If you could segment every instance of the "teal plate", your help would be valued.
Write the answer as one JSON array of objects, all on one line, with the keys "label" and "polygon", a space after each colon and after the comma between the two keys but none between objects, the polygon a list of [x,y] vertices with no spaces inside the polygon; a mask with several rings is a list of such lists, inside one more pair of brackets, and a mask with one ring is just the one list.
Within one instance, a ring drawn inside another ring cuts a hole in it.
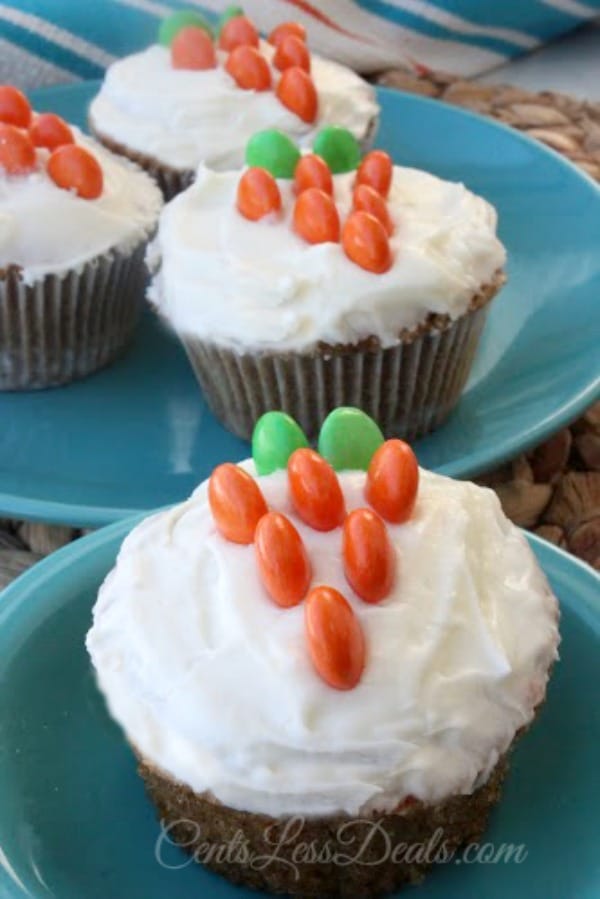
[{"label": "teal plate", "polygon": [[[509,251],[509,283],[493,305],[469,385],[455,413],[444,427],[418,442],[416,450],[422,465],[457,477],[471,476],[514,455],[575,417],[600,394],[600,268],[598,246],[600,231],[600,192],[594,183],[557,155],[512,130],[438,102],[381,90],[382,120],[379,143],[400,163],[419,166],[451,180],[461,180],[495,204],[500,214],[500,234]],[[106,524],[128,514],[179,501],[221,460],[247,456],[247,445],[224,430],[207,410],[181,347],[148,312],[130,352],[108,370],[68,387],[37,393],[0,395],[0,513],[87,526]],[[96,85],[86,84],[42,91],[36,98],[38,108],[50,108],[81,124]]]},{"label": "teal plate", "polygon": [[[160,831],[131,754],[116,726],[110,721],[94,681],[83,643],[98,587],[114,561],[118,548],[132,521],[121,522],[66,547],[24,574],[0,598],[0,899],[171,899],[240,899],[258,894],[235,887],[192,863],[176,848],[160,853],[162,867],[154,854]],[[498,850],[502,845],[523,846],[526,856],[522,862],[439,865],[414,895],[420,899],[594,899],[600,896],[599,820],[600,796],[600,710],[598,678],[600,651],[600,579],[591,569],[533,537],[530,541],[561,603],[561,659],[554,671],[546,703],[537,721],[517,747],[501,804],[494,812],[485,840]]]}]

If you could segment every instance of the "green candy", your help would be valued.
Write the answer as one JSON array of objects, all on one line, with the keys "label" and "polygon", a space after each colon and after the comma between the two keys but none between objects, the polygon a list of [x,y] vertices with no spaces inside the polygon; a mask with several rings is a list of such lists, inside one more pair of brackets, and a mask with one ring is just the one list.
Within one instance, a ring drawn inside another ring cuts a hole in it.
[{"label": "green candy", "polygon": [[349,470],[367,470],[374,453],[384,442],[384,437],[379,427],[366,413],[355,407],[339,407],[329,414],[321,427],[318,443],[318,451],[332,466],[336,471]]},{"label": "green candy", "polygon": [[333,174],[345,173],[356,169],[361,161],[361,151],[358,142],[351,132],[340,126],[330,125],[321,129],[316,136],[313,145],[313,152],[323,158]]},{"label": "green candy", "polygon": [[301,153],[291,138],[277,129],[267,129],[256,133],[248,141],[246,148],[245,160],[247,165],[253,167],[259,167],[267,170],[276,178],[292,178]]},{"label": "green candy", "polygon": [[285,469],[289,458],[296,449],[308,446],[308,441],[303,431],[292,417],[282,411],[272,411],[264,414],[258,419],[254,428],[252,439],[252,453],[254,462],[259,476],[269,474],[279,469]]},{"label": "green candy", "polygon": [[159,26],[158,37],[159,43],[165,46],[169,47],[179,31],[188,26],[193,26],[201,28],[206,31],[211,38],[213,37],[212,28],[206,19],[199,13],[193,10],[181,10],[174,12],[163,20]]},{"label": "green candy", "polygon": [[222,29],[229,20],[244,15],[244,11],[240,6],[230,5],[224,11],[219,18],[216,29],[217,34],[220,35]]}]

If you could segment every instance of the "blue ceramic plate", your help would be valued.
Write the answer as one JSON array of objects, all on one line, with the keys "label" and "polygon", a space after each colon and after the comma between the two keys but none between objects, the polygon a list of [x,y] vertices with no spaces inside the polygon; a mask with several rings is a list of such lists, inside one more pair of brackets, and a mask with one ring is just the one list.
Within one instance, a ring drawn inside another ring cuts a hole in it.
[{"label": "blue ceramic plate", "polygon": [[[187,857],[177,848],[162,853],[163,867],[156,860],[155,847],[160,831],[130,753],[96,689],[84,645],[96,593],[132,521],[115,524],[52,555],[10,586],[0,598],[0,893],[1,899],[171,899],[239,899],[258,895],[232,886],[199,866],[187,865]],[[500,806],[494,812],[485,843],[525,846],[526,857],[521,863],[440,865],[414,896],[421,899],[599,899],[600,873],[598,809],[600,805],[598,662],[600,651],[600,579],[587,567],[541,541],[532,538],[533,547],[562,603],[562,659],[555,669],[546,704],[530,733],[518,745]]]},{"label": "blue ceramic plate", "polygon": [[[491,122],[437,102],[381,90],[382,116],[380,143],[400,163],[422,167],[450,180],[461,180],[495,204],[500,214],[500,234],[509,251],[509,284],[494,304],[467,391],[448,424],[415,446],[424,466],[456,476],[469,476],[490,467],[539,440],[575,416],[600,394],[600,266],[597,258],[600,229],[600,191],[588,178],[540,145]],[[247,455],[247,446],[224,430],[208,412],[179,343],[148,314],[128,355],[112,367],[80,383],[41,393],[0,395],[0,513],[92,526],[110,522],[130,513],[182,500],[218,461]],[[97,88],[90,84],[40,92],[35,105],[56,110],[69,119],[84,124],[86,104]]]}]

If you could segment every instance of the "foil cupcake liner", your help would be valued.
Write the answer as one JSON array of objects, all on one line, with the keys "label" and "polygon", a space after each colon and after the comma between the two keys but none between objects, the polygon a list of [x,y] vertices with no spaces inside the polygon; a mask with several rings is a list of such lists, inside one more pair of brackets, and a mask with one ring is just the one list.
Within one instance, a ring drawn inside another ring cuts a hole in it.
[{"label": "foil cupcake liner", "polygon": [[146,238],[132,251],[125,252],[117,248],[88,261],[80,271],[71,271],[63,275],[48,274],[41,280],[30,285],[24,282],[19,266],[10,266],[0,272],[0,391],[44,388],[63,384],[83,377],[107,365],[121,353],[133,334],[142,307],[147,274],[144,265]]},{"label": "foil cupcake liner", "polygon": [[435,316],[420,329],[403,336],[397,345],[383,349],[374,338],[357,345],[321,346],[309,353],[277,352],[242,353],[187,335],[179,335],[209,406],[217,418],[231,431],[242,438],[250,439],[256,419],[269,410],[283,410],[296,419],[310,438],[315,438],[328,412],[339,406],[357,406],[376,420],[386,436],[413,440],[441,425],[457,403],[468,377],[487,314],[489,301],[500,286],[494,283],[477,295],[468,311],[453,322],[445,317]]}]

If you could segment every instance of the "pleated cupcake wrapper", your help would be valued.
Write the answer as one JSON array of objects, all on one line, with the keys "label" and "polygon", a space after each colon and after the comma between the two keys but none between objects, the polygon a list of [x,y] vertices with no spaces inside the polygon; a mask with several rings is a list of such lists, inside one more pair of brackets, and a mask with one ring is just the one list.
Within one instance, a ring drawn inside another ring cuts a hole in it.
[{"label": "pleated cupcake wrapper", "polygon": [[50,275],[31,285],[25,284],[17,267],[12,266],[0,273],[0,390],[17,390],[50,387],[81,378],[106,365],[119,355],[133,334],[142,305],[147,274],[143,264],[146,242],[145,238],[133,251],[112,250],[88,262],[80,272],[72,271],[65,275]]},{"label": "pleated cupcake wrapper", "polygon": [[433,330],[389,348],[341,346],[309,353],[241,353],[198,339],[180,336],[210,408],[226,427],[240,437],[250,439],[256,420],[268,410],[283,410],[296,419],[310,438],[315,438],[326,415],[337,406],[357,406],[376,420],[387,437],[396,436],[411,440],[439,426],[457,403],[468,376],[487,314],[488,302],[468,312],[443,330]]},{"label": "pleated cupcake wrapper", "polygon": [[[178,170],[162,163],[150,156],[133,150],[109,138],[95,129],[91,122],[90,129],[94,137],[108,149],[114,153],[125,157],[142,168],[156,180],[167,202],[191,185],[195,177],[196,169]],[[362,152],[366,153],[372,148],[379,125],[379,117],[375,116],[371,121],[365,136],[360,143]]]}]

